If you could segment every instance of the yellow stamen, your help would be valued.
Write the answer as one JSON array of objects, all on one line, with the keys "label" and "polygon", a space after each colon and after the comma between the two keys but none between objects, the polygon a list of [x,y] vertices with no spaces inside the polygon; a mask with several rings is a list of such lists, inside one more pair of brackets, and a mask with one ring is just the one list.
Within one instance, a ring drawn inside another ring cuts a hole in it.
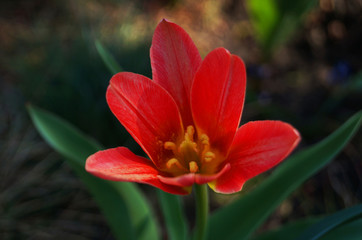
[{"label": "yellow stamen", "polygon": [[189,161],[189,168],[191,173],[195,173],[198,172],[199,168],[196,162],[195,161],[191,161],[190,163]]},{"label": "yellow stamen", "polygon": [[209,139],[207,135],[206,134],[202,134],[200,137],[201,143],[204,145],[209,145]]},{"label": "yellow stamen", "polygon": [[193,126],[189,125],[186,130],[185,136],[185,140],[188,141],[189,141],[193,142],[193,138],[195,131]]},{"label": "yellow stamen", "polygon": [[173,142],[168,141],[164,143],[164,148],[168,150],[172,150],[172,151],[176,156],[177,152],[177,148],[175,143]]},{"label": "yellow stamen", "polygon": [[194,142],[193,137],[195,132],[194,127],[190,125],[190,126],[187,127],[184,139],[184,141],[182,141],[179,147],[179,151],[181,152],[184,157],[190,157],[196,153],[197,151],[197,143]]},{"label": "yellow stamen", "polygon": [[176,176],[183,174],[187,172],[192,173],[202,173],[206,172],[213,171],[214,165],[217,166],[216,154],[210,145],[210,141],[209,137],[205,134],[196,135],[196,132],[194,127],[190,125],[185,130],[183,139],[177,138],[176,142],[171,141],[167,141],[163,143],[164,150],[170,150],[173,154],[168,152],[164,155],[168,157],[165,166],[169,172],[174,174]]},{"label": "yellow stamen", "polygon": [[202,156],[203,156],[208,152],[210,148],[209,139],[207,135],[206,134],[202,134],[200,138],[201,143],[203,146],[202,152]]},{"label": "yellow stamen", "polygon": [[206,152],[204,155],[204,159],[206,162],[210,162],[211,161],[215,158],[215,154],[214,153],[209,151],[210,152]]},{"label": "yellow stamen", "polygon": [[181,169],[185,169],[184,168],[178,160],[179,159],[173,158],[171,158],[171,159],[167,161],[166,165],[168,169],[170,169],[174,166],[175,166]]}]

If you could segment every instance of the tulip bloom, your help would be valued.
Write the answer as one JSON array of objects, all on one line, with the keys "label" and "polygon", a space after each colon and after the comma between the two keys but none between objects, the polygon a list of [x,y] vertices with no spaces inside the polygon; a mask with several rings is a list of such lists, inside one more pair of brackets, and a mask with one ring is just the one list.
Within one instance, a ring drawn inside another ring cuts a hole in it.
[{"label": "tulip bloom", "polygon": [[113,113],[143,149],[150,159],[135,155],[124,146],[97,152],[86,160],[86,170],[100,178],[117,181],[127,181],[150,184],[172,194],[189,194],[193,184],[208,184],[214,191],[222,193],[233,193],[241,190],[245,181],[271,168],[283,160],[296,146],[300,139],[299,133],[289,124],[278,121],[258,121],[250,122],[238,128],[243,108],[246,85],[246,75],[244,63],[239,57],[231,54],[225,48],[217,48],[211,52],[202,60],[198,51],[188,34],[179,26],[166,20],[161,20],[155,31],[150,52],[153,80],[138,74],[127,72],[118,73],[112,77],[106,95],[108,105]]}]

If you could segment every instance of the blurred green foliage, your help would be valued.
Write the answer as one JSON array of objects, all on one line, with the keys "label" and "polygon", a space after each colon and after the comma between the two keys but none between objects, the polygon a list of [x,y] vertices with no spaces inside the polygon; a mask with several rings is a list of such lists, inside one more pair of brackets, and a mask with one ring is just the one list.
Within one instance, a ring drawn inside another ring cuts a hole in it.
[{"label": "blurred green foliage", "polygon": [[[77,36],[67,48],[55,39],[51,40],[49,45],[42,46],[41,52],[46,52],[43,59],[35,64],[33,60],[25,61],[21,58],[10,59],[13,72],[17,73],[18,77],[25,80],[20,82],[19,86],[28,102],[42,106],[47,109],[53,109],[55,113],[59,114],[86,132],[100,140],[104,145],[109,146],[126,141],[128,139],[128,135],[109,110],[105,100],[105,94],[111,75],[98,54],[94,44],[88,44],[88,40]],[[113,51],[113,54],[119,58],[124,65],[124,69],[130,71],[137,70],[146,75],[150,75],[149,66],[142,68],[149,62],[147,48],[143,45],[137,48],[124,48],[120,47],[118,51]],[[119,134],[108,134],[118,128]],[[131,140],[130,144],[135,145]],[[135,60],[139,64],[134,64]]]},{"label": "blurred green foliage", "polygon": [[28,105],[28,111],[38,131],[49,144],[64,157],[66,161],[72,168],[87,187],[97,202],[108,221],[108,223],[117,239],[131,239],[158,240],[158,230],[151,209],[142,193],[134,183],[130,183],[106,181],[89,174],[85,169],[85,162],[88,156],[100,150],[101,146],[96,142],[85,135],[67,122],[50,113],[32,105]]},{"label": "blurred green foliage", "polygon": [[247,0],[247,7],[250,17],[251,23],[253,26],[258,40],[263,48],[265,54],[268,56],[279,46],[287,41],[293,33],[297,31],[298,27],[300,26],[306,15],[310,10],[318,4],[318,1],[314,0],[296,0],[292,1],[288,0]]}]

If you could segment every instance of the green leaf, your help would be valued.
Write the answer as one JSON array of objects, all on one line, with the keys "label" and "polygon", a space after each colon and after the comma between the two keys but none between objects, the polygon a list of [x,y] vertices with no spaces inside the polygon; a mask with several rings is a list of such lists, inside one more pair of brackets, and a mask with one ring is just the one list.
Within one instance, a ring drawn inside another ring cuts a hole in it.
[{"label": "green leaf", "polygon": [[89,174],[84,171],[84,167],[80,167],[79,165],[74,163],[72,160],[66,161],[72,168],[76,173],[78,177],[82,180],[98,204],[103,214],[107,220],[110,227],[114,235],[118,239],[132,239],[136,240],[136,233],[131,221],[131,217],[129,212],[127,208],[127,203],[119,193],[107,182],[103,180],[97,178]]},{"label": "green leaf", "polygon": [[90,155],[101,149],[100,145],[86,136],[68,123],[54,115],[46,111],[28,104],[27,108],[34,124],[40,133],[49,144],[57,151],[64,156],[67,162],[86,185],[98,204],[105,216],[114,234],[117,239],[159,239],[157,228],[154,221],[147,221],[147,225],[143,227],[144,231],[140,232],[135,232],[135,226],[139,226],[147,219],[154,219],[149,206],[141,192],[138,190],[137,186],[131,183],[126,183],[106,181],[95,177],[86,172],[84,167],[86,158]]},{"label": "green leaf", "polygon": [[187,236],[187,228],[186,223],[187,221],[183,213],[184,213],[182,206],[180,196],[170,194],[160,190],[157,190],[159,202],[163,215],[167,229],[168,233],[168,239],[173,240],[186,240]]},{"label": "green leaf", "polygon": [[76,129],[68,123],[62,120],[54,115],[39,108],[28,104],[27,108],[33,122],[35,126],[39,132],[48,143],[58,152],[78,165],[84,167],[85,161],[88,156],[101,149],[101,146],[97,142],[92,139],[88,138],[77,129]]},{"label": "green leaf", "polygon": [[362,121],[362,112],[358,112],[338,129],[324,140],[313,146],[292,156],[277,168],[269,178],[250,193],[229,205],[215,212],[212,216],[210,220],[208,239],[247,239],[263,222],[283,200],[287,197],[307,179],[323,167],[337,155],[358,130]]},{"label": "green leaf", "polygon": [[308,219],[304,219],[289,223],[275,230],[272,230],[261,234],[251,239],[254,240],[264,240],[285,239],[293,239],[297,237],[304,231],[319,220],[319,218],[306,218]]},{"label": "green leaf", "polygon": [[107,51],[99,40],[96,40],[95,43],[96,48],[103,61],[107,67],[109,71],[113,74],[115,74],[122,71],[122,69],[112,55]]},{"label": "green leaf", "polygon": [[354,240],[360,240],[362,235],[362,228],[361,230],[362,222],[362,218],[361,218],[348,222],[338,227],[327,233],[319,239],[324,240],[339,240],[343,239]]},{"label": "green leaf", "polygon": [[[320,217],[314,218],[303,219],[290,223],[275,230],[272,230],[261,234],[251,239],[253,240],[264,240],[287,239],[294,239],[301,235],[307,229],[314,225],[317,225],[324,221],[324,220],[332,216],[325,217],[322,221]],[[319,239],[324,240],[339,240],[343,239],[354,240],[360,240],[362,233],[362,228],[361,230],[362,222],[362,218],[360,218],[355,220],[351,220],[335,227],[335,228],[328,232]]]},{"label": "green leaf", "polygon": [[307,12],[309,12],[312,8],[318,4],[318,1],[312,0],[296,0],[292,1],[288,0],[248,0],[246,3],[248,14],[249,12],[251,23],[255,31],[257,39],[263,47],[266,54],[268,54],[278,46],[288,40],[292,33],[297,29]]},{"label": "green leaf", "polygon": [[[362,205],[358,205],[356,206],[342,210],[323,219],[319,222],[310,227],[301,234],[296,240],[314,240],[318,239],[322,236],[341,225],[354,218],[358,217],[362,218]],[[362,229],[360,229],[361,236],[362,236]]]}]

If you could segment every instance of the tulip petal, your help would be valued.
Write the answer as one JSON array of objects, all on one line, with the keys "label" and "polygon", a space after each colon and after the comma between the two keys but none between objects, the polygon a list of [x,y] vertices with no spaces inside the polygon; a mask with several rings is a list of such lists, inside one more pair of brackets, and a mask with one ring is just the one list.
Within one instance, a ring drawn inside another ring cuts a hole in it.
[{"label": "tulip petal", "polygon": [[154,33],[150,52],[153,77],[153,80],[166,89],[174,99],[178,106],[183,120],[184,126],[192,125],[193,124],[190,105],[190,94],[193,78],[202,60],[198,51],[192,40],[186,32],[179,26],[164,19],[158,25]]},{"label": "tulip petal", "polygon": [[112,112],[148,155],[157,167],[159,167],[164,157],[162,156],[163,150],[163,142],[168,141],[176,141],[176,138],[183,135],[183,129],[180,116],[176,104],[170,95],[161,87],[149,79],[141,75],[125,72],[115,74],[112,78],[106,94],[108,104]]},{"label": "tulip petal", "polygon": [[107,180],[136,182],[148,184],[173,194],[187,194],[190,192],[185,189],[178,187],[165,184],[160,181],[157,177],[159,173],[151,161],[145,158],[133,154],[129,149],[122,147],[100,151],[87,158],[86,165],[86,170],[96,176]]},{"label": "tulip petal", "polygon": [[225,174],[208,185],[215,190],[214,191],[226,194],[240,191],[245,181],[273,167],[289,155],[292,150],[296,147],[300,140],[300,136],[297,130],[290,125],[286,123],[278,121],[257,121],[253,122],[250,122],[240,127],[237,132],[233,141],[229,155],[226,161],[231,164],[231,169]]},{"label": "tulip petal", "polygon": [[240,121],[242,111],[244,103],[244,99],[246,86],[246,78],[245,67],[242,61],[239,57],[232,55],[224,48],[218,48],[208,54],[202,63],[195,77],[191,92],[191,103],[194,120],[199,134],[206,133],[210,139],[212,146],[218,148],[226,156]]},{"label": "tulip petal", "polygon": [[212,181],[220,177],[221,176],[230,169],[230,164],[226,164],[220,171],[216,173],[211,175],[207,175],[191,173],[183,175],[181,175],[177,177],[165,177],[160,175],[157,177],[161,180],[160,181],[166,184],[171,185],[182,187],[190,186],[194,184],[194,183],[199,184],[204,184]]}]

